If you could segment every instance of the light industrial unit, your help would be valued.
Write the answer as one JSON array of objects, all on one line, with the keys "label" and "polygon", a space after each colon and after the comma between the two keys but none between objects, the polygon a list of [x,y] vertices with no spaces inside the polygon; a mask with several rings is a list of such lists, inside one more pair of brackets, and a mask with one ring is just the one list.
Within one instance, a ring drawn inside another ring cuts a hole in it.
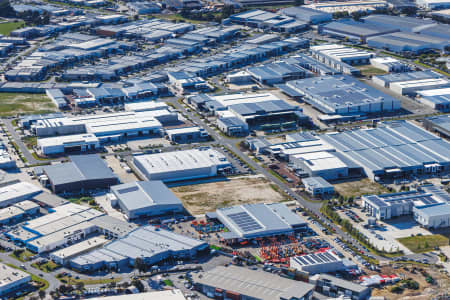
[{"label": "light industrial unit", "polygon": [[176,181],[200,178],[211,177],[231,172],[232,168],[231,164],[222,153],[210,148],[200,148],[196,149],[167,152],[154,154],[136,155],[133,156],[133,161],[139,171],[143,173],[148,180],[161,180],[165,182]]},{"label": "light industrial unit", "polygon": [[287,234],[291,234],[297,231],[301,231],[306,230],[307,224],[303,219],[294,213],[285,205],[280,203],[266,204],[261,203],[259,204],[249,204],[217,209],[215,214],[209,214],[209,218],[216,218],[230,230],[219,235],[228,242],[232,243],[242,239],[252,239],[267,236],[271,236]]},{"label": "light industrial unit", "polygon": [[126,183],[114,186],[111,187],[111,192],[110,199],[112,204],[116,202],[126,216],[130,219],[149,216],[158,216],[166,214],[171,214],[182,213],[184,209],[181,202],[167,187],[163,182],[154,180],[155,181],[141,181]]}]

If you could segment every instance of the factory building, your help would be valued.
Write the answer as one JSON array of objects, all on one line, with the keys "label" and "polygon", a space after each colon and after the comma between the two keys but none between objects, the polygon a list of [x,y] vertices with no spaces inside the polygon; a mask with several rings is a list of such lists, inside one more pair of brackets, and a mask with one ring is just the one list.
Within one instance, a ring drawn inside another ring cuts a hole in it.
[{"label": "factory building", "polygon": [[287,82],[287,86],[291,88],[303,96],[304,101],[310,104],[319,110],[327,114],[348,115],[348,114],[359,115],[388,112],[394,111],[400,109],[400,102],[399,100],[365,84],[349,76],[344,75],[340,76],[337,75],[333,76],[326,76],[315,78],[311,78]]},{"label": "factory building", "polygon": [[439,88],[437,89],[425,90],[416,92],[418,96],[416,99],[422,103],[436,110],[443,112],[450,112],[450,88]]},{"label": "factory building", "polygon": [[284,83],[285,81],[311,77],[307,75],[312,75],[306,70],[299,66],[288,64],[285,62],[275,62],[259,66],[251,67],[247,69],[247,71],[253,79],[261,84],[268,85],[272,86],[272,85],[280,83]]},{"label": "factory building", "polygon": [[121,210],[126,215],[128,219],[132,219],[144,217],[167,215],[172,215],[183,212],[184,210],[182,203],[167,187],[162,181],[138,181],[117,185],[111,187],[111,191],[110,200],[112,204],[117,203]]},{"label": "factory building", "polygon": [[330,36],[339,38],[343,39],[347,39],[359,43],[366,43],[367,39],[368,38],[396,32],[398,31],[398,29],[394,29],[384,26],[375,26],[361,22],[356,21],[349,19],[344,19],[342,20],[334,21],[327,24],[319,27],[319,32]]},{"label": "factory building", "polygon": [[321,140],[334,147],[336,151],[363,168],[367,176],[371,179],[376,181],[385,179],[405,178],[409,178],[410,176],[428,174],[439,174],[450,169],[450,147],[449,143],[413,124],[406,121],[392,121],[379,124],[377,128],[369,129],[363,129],[334,133],[324,134],[320,136]]},{"label": "factory building", "polygon": [[305,22],[312,24],[317,24],[325,22],[332,21],[332,14],[318,10],[313,9],[301,6],[296,7],[290,7],[282,9],[281,12],[283,14],[296,19],[300,21]]},{"label": "factory building", "polygon": [[61,116],[62,117],[40,119],[35,122],[31,125],[31,129],[34,134],[39,137],[55,136],[77,134],[81,134],[86,132],[85,125],[74,120]]},{"label": "factory building", "polygon": [[90,154],[88,155],[69,156],[70,162],[46,166],[43,167],[43,172],[47,178],[44,179],[41,175],[41,181],[46,183],[47,179],[50,187],[54,193],[79,193],[82,191],[98,189],[105,189],[118,183],[118,178],[101,158],[101,157],[95,154]]},{"label": "factory building", "polygon": [[409,66],[392,57],[378,57],[370,59],[370,64],[374,67],[382,70],[389,73],[394,72],[406,72],[410,70]]},{"label": "factory building", "polygon": [[327,44],[323,45],[313,46],[310,48],[312,56],[318,60],[328,65],[332,65],[335,61],[339,61],[351,65],[362,65],[369,64],[371,58],[375,57],[375,53],[336,44]]},{"label": "factory building", "polygon": [[208,132],[204,129],[197,126],[191,126],[193,127],[188,127],[169,129],[164,130],[170,141],[180,144],[188,143],[192,143],[199,142],[207,140],[209,136]]},{"label": "factory building", "polygon": [[209,214],[210,218],[214,217],[230,230],[229,231],[220,233],[220,236],[229,243],[233,243],[241,240],[252,239],[263,237],[279,235],[287,235],[292,234],[296,231],[304,231],[307,227],[307,223],[300,217],[289,209],[286,205],[279,203],[265,204],[261,203],[259,204],[247,204],[236,206],[217,209],[215,214]]},{"label": "factory building", "polygon": [[193,258],[199,253],[208,249],[208,244],[202,241],[148,225],[136,229],[130,232],[125,236],[109,243],[108,243],[101,248],[75,258],[70,261],[70,266],[75,269],[84,272],[94,271],[106,267],[110,269],[119,270],[123,267],[133,266],[136,258],[142,258],[145,265],[154,265],[168,258],[179,259],[189,259]]},{"label": "factory building", "polygon": [[37,147],[39,152],[44,155],[48,155],[66,153],[94,151],[100,148],[99,138],[92,134],[86,133],[84,134],[79,134],[63,136],[54,137],[40,138],[37,141]]},{"label": "factory building", "polygon": [[389,51],[399,53],[406,52],[410,52],[418,54],[428,51],[432,49],[443,50],[450,42],[446,39],[428,35],[424,34],[413,33],[407,32],[397,32],[380,36],[367,38],[367,45],[370,47],[389,50]]},{"label": "factory building", "polygon": [[123,105],[126,111],[142,112],[147,111],[162,110],[166,110],[170,107],[165,103],[163,102],[149,101],[144,101],[142,102],[127,103]]},{"label": "factory building", "polygon": [[309,177],[307,178],[303,178],[302,181],[305,187],[305,190],[312,195],[315,196],[333,195],[335,191],[333,185],[332,185],[324,179],[321,177]]},{"label": "factory building", "polygon": [[8,224],[15,223],[22,220],[27,216],[32,216],[38,213],[40,209],[39,205],[29,200],[25,200],[14,204],[14,205],[4,208],[0,209],[0,224]]},{"label": "factory building", "polygon": [[155,291],[133,294],[126,294],[111,296],[101,296],[102,300],[146,300],[150,299],[153,300],[187,300],[184,296],[182,291],[178,289],[171,289],[169,290],[159,291]]},{"label": "factory building", "polygon": [[134,155],[133,161],[139,171],[143,173],[148,180],[161,180],[165,182],[186,180],[216,176],[232,172],[232,165],[223,154],[213,149],[207,148],[195,149],[143,155]]},{"label": "factory building", "polygon": [[62,249],[52,252],[49,256],[52,261],[63,266],[67,265],[69,261],[73,258],[83,254],[91,251],[104,245],[108,240],[98,236],[83,241]]},{"label": "factory building", "polygon": [[230,136],[244,136],[248,135],[249,129],[248,124],[233,114],[229,115],[223,116],[220,116],[217,120],[217,125],[219,129],[227,135]]},{"label": "factory building", "polygon": [[[31,275],[21,270],[7,266],[6,264],[0,263],[0,296],[7,298],[9,298],[12,296],[11,294],[25,287],[31,280]],[[13,297],[17,297],[14,294]]]},{"label": "factory building", "polygon": [[317,152],[303,153],[293,154],[289,155],[289,161],[294,164],[297,169],[301,169],[302,171],[307,173],[310,177],[321,177],[326,180],[334,180],[348,177],[348,165],[333,153],[324,151],[319,151]]},{"label": "factory building", "polygon": [[341,258],[333,252],[333,249],[329,249],[329,250],[322,252],[299,256],[295,256],[290,258],[290,267],[301,271],[309,273],[309,275],[312,275],[320,273],[326,273],[340,271],[344,271],[346,268],[346,266]]},{"label": "factory building", "polygon": [[36,195],[42,192],[42,189],[35,185],[27,182],[13,181],[12,182],[5,184],[0,187],[0,208],[4,208],[13,205],[22,201],[30,199]]},{"label": "factory building", "polygon": [[[413,215],[417,216],[417,221],[422,222],[431,218],[423,216],[427,215],[433,215],[439,212],[440,207],[442,212],[446,212],[445,216],[438,214],[432,217],[441,218],[445,221],[443,225],[450,226],[448,222],[449,213],[448,208],[450,201],[450,196],[446,191],[438,187],[431,185],[420,186],[417,190],[414,190],[405,192],[377,195],[368,195],[362,196],[362,205],[367,212],[368,213],[379,220],[389,220],[396,217],[407,215]],[[431,225],[436,224],[436,221],[431,222],[426,224]]]},{"label": "factory building", "polygon": [[450,138],[450,115],[440,115],[442,116],[437,116],[425,118],[423,122],[424,127],[428,130],[438,135],[448,139]]},{"label": "factory building", "polygon": [[390,74],[374,76],[372,77],[372,81],[376,84],[383,87],[389,88],[392,83],[398,82],[402,82],[415,81],[429,79],[435,79],[442,78],[442,75],[439,74],[430,70],[424,71],[417,71],[401,73]]},{"label": "factory building", "polygon": [[93,232],[97,231],[97,227],[89,221],[104,214],[92,208],[71,203],[69,203],[53,208],[51,213],[29,221],[20,228],[14,229],[5,234],[15,241],[19,241],[25,244],[28,249],[36,253],[51,251],[55,249],[81,240]]},{"label": "factory building", "polygon": [[234,266],[218,266],[211,270],[204,272],[192,274],[192,279],[196,290],[206,295],[210,298],[231,299],[246,299],[263,300],[267,299],[276,300],[282,300],[286,299],[295,300],[307,300],[312,299],[314,286],[310,284],[281,277],[270,273],[252,270],[246,268]]},{"label": "factory building", "polygon": [[347,298],[354,300],[365,300],[370,298],[371,292],[371,288],[346,280],[342,279],[326,274],[317,274],[309,278],[310,283],[315,285],[315,291],[321,294],[329,297],[338,298],[342,297]]},{"label": "factory building", "polygon": [[438,205],[420,208],[416,207],[413,208],[414,219],[422,226],[428,229],[438,229],[443,228],[450,227],[450,196],[448,195],[446,196],[449,197],[449,201],[447,201],[447,204]]},{"label": "factory building", "polygon": [[377,27],[380,26],[386,26],[405,32],[415,32],[423,28],[429,27],[435,25],[436,23],[429,19],[421,19],[413,17],[402,17],[389,15],[377,14],[373,14],[362,18],[362,21],[367,24],[370,24]]}]

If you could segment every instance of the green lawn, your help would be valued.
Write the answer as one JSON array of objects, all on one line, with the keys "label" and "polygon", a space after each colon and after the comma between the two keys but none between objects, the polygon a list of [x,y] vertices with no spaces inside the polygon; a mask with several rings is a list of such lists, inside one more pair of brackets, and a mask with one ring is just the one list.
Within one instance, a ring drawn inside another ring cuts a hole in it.
[{"label": "green lawn", "polygon": [[49,98],[44,94],[18,93],[0,93],[0,117],[19,114],[38,114],[43,113],[52,112],[56,110],[55,106]]},{"label": "green lawn", "polygon": [[47,273],[49,273],[61,267],[57,264],[52,261],[48,261],[47,263],[41,264],[40,265],[36,263],[32,264],[32,268],[33,267]]},{"label": "green lawn", "polygon": [[12,252],[9,256],[14,258],[22,262],[28,261],[30,257],[34,256],[35,254],[31,252],[30,251],[25,249],[21,252],[16,254],[16,253]]},{"label": "green lawn", "polygon": [[167,286],[173,286],[173,282],[171,280],[167,279],[163,280],[163,283]]},{"label": "green lawn", "polygon": [[58,279],[62,282],[68,284],[75,285],[80,282],[81,282],[86,285],[106,284],[112,283],[113,282],[117,283],[121,281],[121,277],[110,279],[111,278],[91,279],[75,279],[72,277],[63,276],[65,277],[59,277]]},{"label": "green lawn", "polygon": [[10,32],[19,28],[26,23],[24,21],[20,21],[18,22],[10,22],[0,23],[0,34],[7,35],[9,35]]},{"label": "green lawn", "polygon": [[361,71],[361,75],[366,76],[371,76],[384,75],[388,73],[385,71],[371,66],[369,65],[365,65],[367,66],[362,66],[357,68]]},{"label": "green lawn", "polygon": [[428,235],[414,236],[401,238],[397,240],[413,252],[416,253],[421,253],[430,251],[434,250],[435,247],[444,246],[449,244],[449,238],[439,234],[432,235]]}]

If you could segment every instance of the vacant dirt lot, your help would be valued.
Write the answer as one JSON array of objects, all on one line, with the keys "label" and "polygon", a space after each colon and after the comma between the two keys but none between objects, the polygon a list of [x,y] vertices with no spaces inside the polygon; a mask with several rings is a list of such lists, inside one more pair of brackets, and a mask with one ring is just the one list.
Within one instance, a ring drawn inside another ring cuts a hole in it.
[{"label": "vacant dirt lot", "polygon": [[267,203],[283,201],[285,198],[281,193],[277,191],[277,187],[270,184],[265,178],[258,177],[246,178],[241,177],[237,178],[233,178],[227,181],[204,183],[170,188],[181,200],[186,209],[193,215],[203,214],[206,212],[213,211],[217,208],[248,203],[258,203],[263,202]]},{"label": "vacant dirt lot", "polygon": [[339,183],[333,184],[336,191],[340,194],[346,197],[357,197],[362,195],[371,194],[377,194],[390,192],[388,190],[378,183],[372,182],[369,178],[365,178],[357,181],[350,181]]}]

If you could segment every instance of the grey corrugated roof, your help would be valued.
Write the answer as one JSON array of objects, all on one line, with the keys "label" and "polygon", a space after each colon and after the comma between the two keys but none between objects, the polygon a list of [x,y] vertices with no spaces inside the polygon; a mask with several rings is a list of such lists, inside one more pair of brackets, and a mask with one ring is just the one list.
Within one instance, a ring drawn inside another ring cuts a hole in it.
[{"label": "grey corrugated roof", "polygon": [[111,187],[111,190],[119,200],[128,210],[132,210],[155,206],[162,205],[182,205],[180,200],[172,193],[162,181],[138,181],[118,185]]}]

